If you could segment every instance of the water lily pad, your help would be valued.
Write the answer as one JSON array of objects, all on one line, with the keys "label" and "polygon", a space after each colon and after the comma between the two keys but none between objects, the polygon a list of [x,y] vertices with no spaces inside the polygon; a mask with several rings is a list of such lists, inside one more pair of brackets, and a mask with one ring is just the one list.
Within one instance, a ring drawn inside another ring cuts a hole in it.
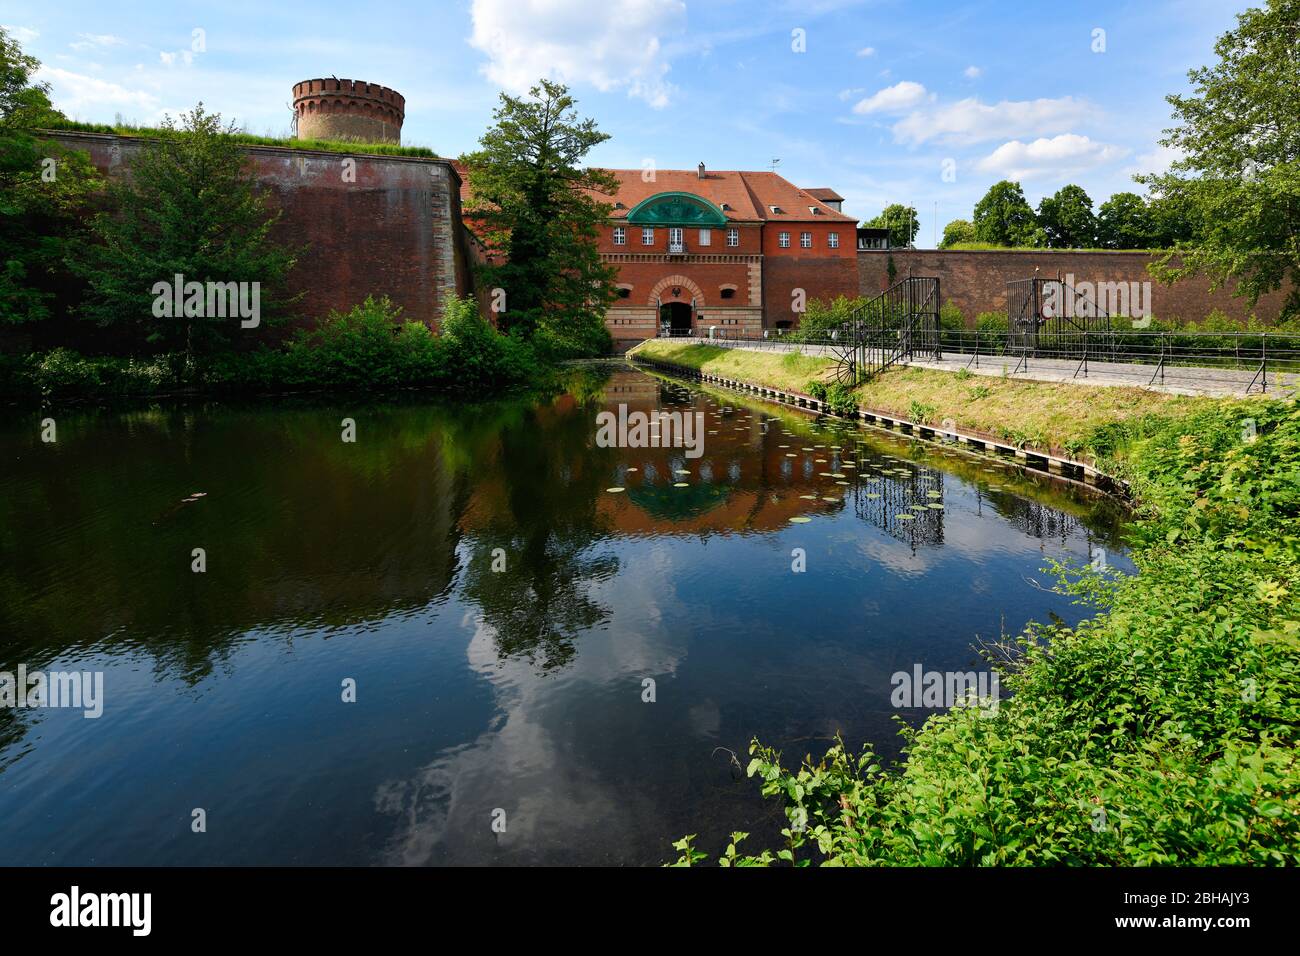
[{"label": "water lily pad", "polygon": [[619,493],[625,491],[625,487],[611,487],[606,489],[608,493]]},{"label": "water lily pad", "polygon": [[897,520],[914,520],[915,516],[909,513],[900,513],[895,516]]},{"label": "water lily pad", "polygon": [[807,523],[811,521],[810,517],[802,516],[794,516],[789,519],[790,523]]},{"label": "water lily pad", "polygon": [[675,482],[674,487],[680,488],[689,487],[689,483],[685,482]]}]

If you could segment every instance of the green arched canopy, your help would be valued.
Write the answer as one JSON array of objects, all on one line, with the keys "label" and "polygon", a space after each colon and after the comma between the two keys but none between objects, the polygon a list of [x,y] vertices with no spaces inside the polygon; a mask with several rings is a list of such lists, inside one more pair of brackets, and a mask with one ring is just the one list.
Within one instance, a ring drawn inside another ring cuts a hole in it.
[{"label": "green arched canopy", "polygon": [[659,226],[721,226],[727,224],[727,218],[720,208],[702,197],[687,192],[665,192],[648,197],[629,211],[626,221],[632,225]]}]

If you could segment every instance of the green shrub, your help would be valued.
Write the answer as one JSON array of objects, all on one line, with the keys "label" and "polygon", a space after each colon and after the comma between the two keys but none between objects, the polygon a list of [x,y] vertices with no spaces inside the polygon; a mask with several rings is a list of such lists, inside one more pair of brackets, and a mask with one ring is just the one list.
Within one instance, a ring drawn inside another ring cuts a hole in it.
[{"label": "green shrub", "polygon": [[1008,317],[1006,311],[988,311],[977,314],[976,327],[980,332],[993,333],[1007,333],[1009,326]]},{"label": "green shrub", "polygon": [[939,322],[941,329],[959,331],[965,329],[965,317],[961,310],[952,300],[948,300],[940,309]]},{"label": "green shrub", "polygon": [[178,387],[178,369],[183,361],[181,356],[161,355],[145,359],[110,357],[84,357],[69,349],[57,348],[41,356],[33,356],[30,360],[30,373],[27,380],[41,397],[53,399],[104,396],[115,397],[151,394]]},{"label": "green shrub", "polygon": [[56,349],[43,355],[0,361],[0,390],[16,395],[38,394],[47,398],[143,395],[184,387],[239,393],[310,389],[379,390],[416,386],[476,397],[543,380],[544,370],[530,345],[502,335],[480,317],[473,299],[451,299],[438,334],[421,323],[403,321],[400,309],[386,298],[369,299],[345,313],[333,313],[317,327],[298,331],[284,348],[220,353],[198,366],[186,366],[184,356],[166,353],[143,360],[111,357],[85,357],[67,349]]}]

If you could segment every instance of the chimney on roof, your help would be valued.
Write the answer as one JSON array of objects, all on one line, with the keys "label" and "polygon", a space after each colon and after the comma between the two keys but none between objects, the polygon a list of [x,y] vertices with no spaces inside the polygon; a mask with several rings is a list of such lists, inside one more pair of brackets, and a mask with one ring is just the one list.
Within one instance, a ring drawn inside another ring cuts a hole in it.
[{"label": "chimney on roof", "polygon": [[701,161],[698,166],[698,171],[697,173],[699,181],[705,179],[706,173],[705,164]]}]

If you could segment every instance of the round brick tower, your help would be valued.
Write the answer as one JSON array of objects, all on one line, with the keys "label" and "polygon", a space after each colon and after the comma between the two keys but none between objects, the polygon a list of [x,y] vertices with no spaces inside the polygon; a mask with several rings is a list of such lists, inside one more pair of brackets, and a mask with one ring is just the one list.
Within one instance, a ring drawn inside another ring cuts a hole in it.
[{"label": "round brick tower", "polygon": [[404,97],[389,88],[365,82],[331,77],[298,82],[293,88],[298,138],[340,141],[377,142],[399,144],[404,114]]}]

